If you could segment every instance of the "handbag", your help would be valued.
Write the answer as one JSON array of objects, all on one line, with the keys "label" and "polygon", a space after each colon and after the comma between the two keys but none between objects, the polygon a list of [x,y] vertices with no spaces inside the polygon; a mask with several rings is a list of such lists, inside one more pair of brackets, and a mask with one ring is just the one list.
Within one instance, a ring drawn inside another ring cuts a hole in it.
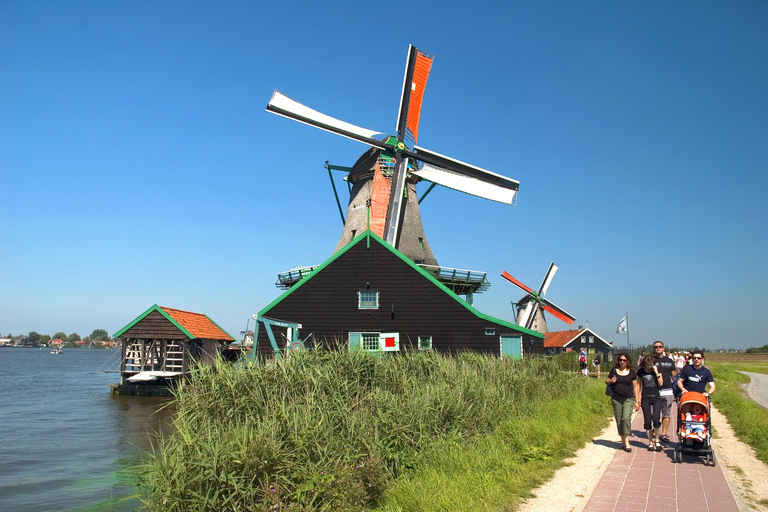
[{"label": "handbag", "polygon": [[611,383],[606,386],[605,394],[606,396],[610,396],[612,397],[614,393],[614,389],[615,383]]}]

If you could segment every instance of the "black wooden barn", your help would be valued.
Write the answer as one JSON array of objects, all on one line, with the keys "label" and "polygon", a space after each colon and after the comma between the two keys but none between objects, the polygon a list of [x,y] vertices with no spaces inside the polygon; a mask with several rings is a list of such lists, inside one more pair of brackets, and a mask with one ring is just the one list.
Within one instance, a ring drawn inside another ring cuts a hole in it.
[{"label": "black wooden barn", "polygon": [[[259,312],[261,316],[302,325],[299,335],[309,347],[339,348],[346,347],[377,351],[383,347],[381,339],[395,335],[399,341],[398,350],[417,349],[455,353],[466,351],[520,357],[524,354],[544,354],[543,334],[480,312],[422,268],[370,231],[366,231],[319,266],[309,271],[287,291]],[[273,351],[265,331],[261,328],[257,340],[257,353],[262,358],[273,358]],[[286,338],[277,340],[280,349],[285,350]]]}]

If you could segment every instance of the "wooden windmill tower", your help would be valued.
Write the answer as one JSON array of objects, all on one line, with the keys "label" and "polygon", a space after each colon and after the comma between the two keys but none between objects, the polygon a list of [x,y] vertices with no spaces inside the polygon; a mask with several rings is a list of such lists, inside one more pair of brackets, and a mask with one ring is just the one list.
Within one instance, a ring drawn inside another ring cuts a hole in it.
[{"label": "wooden windmill tower", "polygon": [[537,292],[513,277],[505,271],[500,275],[526,292],[525,296],[521,300],[516,303],[517,316],[516,321],[518,325],[544,333],[548,332],[547,324],[543,312],[546,311],[570,325],[574,324],[575,318],[564,310],[560,308],[544,297],[551,283],[558,268],[554,263],[551,263],[543,281]]},{"label": "wooden windmill tower", "polygon": [[508,204],[514,204],[519,182],[503,176],[416,146],[422,100],[433,57],[410,45],[408,54],[397,124],[397,135],[389,135],[356,126],[328,116],[303,105],[275,90],[266,110],[369,145],[370,149],[361,156],[349,172],[347,180],[352,186],[344,229],[336,248],[338,250],[346,245],[357,235],[369,228],[413,261],[420,264],[437,265],[423,230],[415,183],[425,180],[473,195]]}]

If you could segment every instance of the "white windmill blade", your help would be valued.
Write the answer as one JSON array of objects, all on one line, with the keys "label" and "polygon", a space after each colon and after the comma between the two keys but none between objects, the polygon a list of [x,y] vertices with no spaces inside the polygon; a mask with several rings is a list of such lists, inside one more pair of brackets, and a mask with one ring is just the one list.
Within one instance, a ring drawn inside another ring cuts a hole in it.
[{"label": "white windmill blade", "polygon": [[528,322],[530,318],[532,318],[534,311],[533,312],[535,303],[533,300],[529,300],[519,320],[518,325],[525,327],[527,327]]},{"label": "white windmill blade", "polygon": [[538,292],[540,296],[544,296],[546,293],[559,267],[552,262],[549,267],[545,276],[544,280],[543,280]]},{"label": "white windmill blade", "polygon": [[265,110],[333,133],[384,149],[390,148],[374,137],[387,134],[367,129],[337,119],[319,112],[296,101],[275,90]]},{"label": "white windmill blade", "polygon": [[[425,163],[422,168],[416,171],[411,171],[411,173],[424,179],[455,190],[487,199],[507,204],[514,204],[517,189],[510,188],[491,183],[463,173]],[[508,180],[518,184],[515,180]]]}]

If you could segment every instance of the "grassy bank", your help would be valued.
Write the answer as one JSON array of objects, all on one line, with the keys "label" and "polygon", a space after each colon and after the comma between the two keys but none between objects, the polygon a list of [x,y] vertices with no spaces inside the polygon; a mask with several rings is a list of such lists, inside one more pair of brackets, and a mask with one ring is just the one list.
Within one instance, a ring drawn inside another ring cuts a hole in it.
[{"label": "grassy bank", "polygon": [[[357,510],[510,510],[515,501],[551,475],[564,458],[607,423],[608,405],[600,384],[565,368],[571,358],[516,361],[468,354],[448,358],[434,353],[415,353],[378,359],[361,352],[305,352],[283,366],[222,367],[217,373],[203,368],[194,373],[190,387],[178,395],[174,430],[163,438],[137,475],[148,510]],[[434,505],[439,492],[444,506]]]},{"label": "grassy bank", "polygon": [[717,386],[717,392],[712,396],[713,403],[727,418],[739,439],[755,449],[758,458],[768,464],[768,412],[748,398],[740,387],[740,384],[749,382],[749,378],[738,371],[745,371],[768,374],[768,355],[755,355],[707,354],[707,365],[712,370]]}]

